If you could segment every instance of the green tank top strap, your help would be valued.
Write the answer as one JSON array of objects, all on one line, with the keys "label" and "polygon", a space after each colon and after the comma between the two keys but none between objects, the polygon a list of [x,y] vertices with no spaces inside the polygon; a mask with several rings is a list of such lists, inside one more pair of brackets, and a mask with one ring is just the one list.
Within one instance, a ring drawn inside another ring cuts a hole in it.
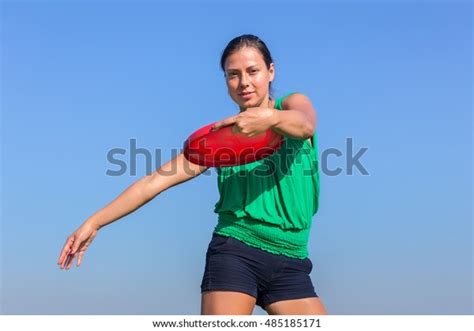
[{"label": "green tank top strap", "polygon": [[278,109],[279,110],[283,110],[282,103],[287,97],[293,94],[298,93],[296,92],[290,92],[279,98],[275,99],[275,103],[274,108]]}]

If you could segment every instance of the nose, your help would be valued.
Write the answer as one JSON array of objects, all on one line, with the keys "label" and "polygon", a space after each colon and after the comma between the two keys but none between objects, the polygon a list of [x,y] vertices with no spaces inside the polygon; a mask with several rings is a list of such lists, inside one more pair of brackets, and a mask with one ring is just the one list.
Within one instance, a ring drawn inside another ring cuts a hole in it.
[{"label": "nose", "polygon": [[248,74],[244,74],[241,76],[240,85],[241,89],[247,87],[249,84],[249,79],[247,75]]}]

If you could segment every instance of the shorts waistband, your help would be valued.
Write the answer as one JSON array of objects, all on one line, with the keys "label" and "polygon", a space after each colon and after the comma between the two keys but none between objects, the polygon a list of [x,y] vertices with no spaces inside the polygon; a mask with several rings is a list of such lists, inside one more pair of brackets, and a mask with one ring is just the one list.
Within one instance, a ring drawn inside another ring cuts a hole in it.
[{"label": "shorts waistband", "polygon": [[298,230],[294,229],[283,229],[277,225],[272,224],[246,217],[242,218],[238,218],[227,215],[219,214],[218,223],[214,230],[215,233],[227,236],[231,236],[242,241],[250,246],[256,247],[277,255],[285,255],[294,258],[305,259],[308,255],[307,245],[310,232],[310,228]]}]

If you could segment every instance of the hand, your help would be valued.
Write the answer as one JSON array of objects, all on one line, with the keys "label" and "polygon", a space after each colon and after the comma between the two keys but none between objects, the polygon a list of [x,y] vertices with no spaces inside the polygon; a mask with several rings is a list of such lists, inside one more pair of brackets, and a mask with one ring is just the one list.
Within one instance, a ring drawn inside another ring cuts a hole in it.
[{"label": "hand", "polygon": [[89,222],[85,222],[82,226],[77,229],[73,234],[68,237],[64,246],[61,252],[57,263],[60,267],[62,269],[66,268],[67,271],[72,265],[75,258],[77,257],[77,261],[76,268],[81,264],[83,256],[85,252],[95,237],[99,229],[99,227]]},{"label": "hand", "polygon": [[241,133],[249,137],[255,136],[264,132],[271,128],[276,124],[278,112],[276,109],[259,107],[255,107],[249,108],[237,115],[229,117],[216,123],[211,130],[215,131],[222,127],[234,124],[232,131],[235,133]]}]

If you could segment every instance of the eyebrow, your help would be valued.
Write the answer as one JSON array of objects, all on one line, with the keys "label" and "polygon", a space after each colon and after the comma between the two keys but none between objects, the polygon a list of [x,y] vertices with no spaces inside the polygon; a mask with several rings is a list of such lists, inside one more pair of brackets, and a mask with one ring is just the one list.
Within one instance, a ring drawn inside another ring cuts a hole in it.
[{"label": "eyebrow", "polygon": [[[239,71],[238,69],[234,68],[231,68],[227,69],[227,71]],[[258,65],[259,64],[256,64],[252,65],[246,68],[249,69],[253,67],[257,67]]]}]

